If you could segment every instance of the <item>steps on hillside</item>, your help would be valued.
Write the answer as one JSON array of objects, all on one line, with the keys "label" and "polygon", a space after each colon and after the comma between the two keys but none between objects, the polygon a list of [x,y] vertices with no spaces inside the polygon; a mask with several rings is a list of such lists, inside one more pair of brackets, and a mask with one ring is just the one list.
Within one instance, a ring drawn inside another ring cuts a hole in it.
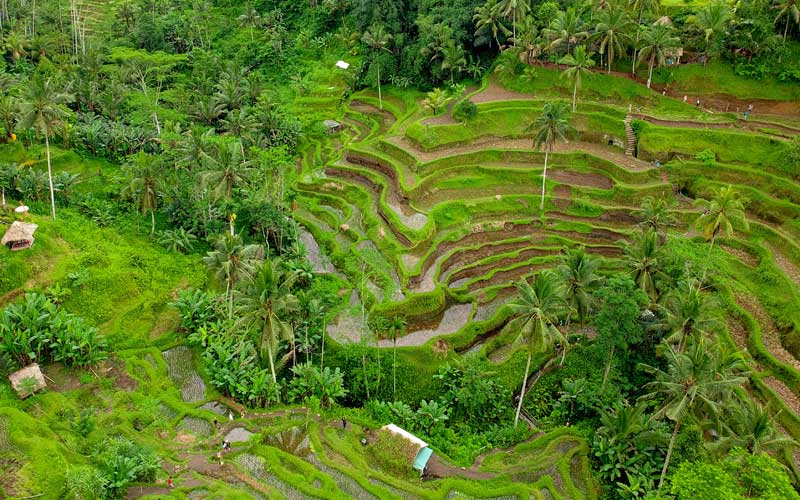
[{"label": "steps on hillside", "polygon": [[636,147],[636,136],[631,124],[632,119],[631,115],[627,115],[624,121],[626,134],[626,146],[625,155],[630,156],[634,156]]}]

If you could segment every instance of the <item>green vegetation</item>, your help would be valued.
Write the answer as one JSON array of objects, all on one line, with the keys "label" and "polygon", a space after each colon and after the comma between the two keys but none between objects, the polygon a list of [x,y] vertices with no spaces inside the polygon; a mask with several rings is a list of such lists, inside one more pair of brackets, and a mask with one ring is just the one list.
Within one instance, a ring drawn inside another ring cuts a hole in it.
[{"label": "green vegetation", "polygon": [[[126,498],[605,499],[796,498],[800,483],[796,449],[800,434],[800,92],[800,27],[793,2],[602,2],[596,5],[515,0],[258,2],[28,1],[0,0],[0,230],[37,225],[32,248],[0,248],[0,498]],[[421,444],[384,429],[393,423],[420,437],[434,453],[422,474],[411,468]],[[14,373],[38,362],[46,388],[35,370]]]}]

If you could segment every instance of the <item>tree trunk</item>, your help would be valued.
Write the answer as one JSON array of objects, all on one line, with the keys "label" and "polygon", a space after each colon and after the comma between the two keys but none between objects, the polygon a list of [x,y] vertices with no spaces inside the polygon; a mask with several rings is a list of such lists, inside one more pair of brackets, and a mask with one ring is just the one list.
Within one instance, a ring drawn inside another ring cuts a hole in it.
[{"label": "tree trunk", "polygon": [[577,80],[576,83],[574,85],[573,94],[572,105],[572,109],[573,113],[574,113],[576,109],[576,105],[577,85]]},{"label": "tree trunk", "polygon": [[612,362],[615,351],[615,346],[613,344],[609,354],[609,358],[605,369],[603,379],[600,390],[601,394],[603,390],[607,381],[608,375],[609,375]]},{"label": "tree trunk", "polygon": [[655,60],[655,51],[651,57],[649,65],[649,70],[647,84],[647,88],[649,89],[651,88],[651,84],[653,68]]},{"label": "tree trunk", "polygon": [[542,187],[540,207],[540,211],[543,210],[544,201],[545,197],[545,190],[546,182],[547,168],[549,151],[545,149],[545,158],[543,176],[542,183]]},{"label": "tree trunk", "polygon": [[154,215],[154,209],[152,206],[150,210],[151,218],[151,226],[150,239],[152,240],[154,233],[155,222]]},{"label": "tree trunk", "polygon": [[393,370],[392,374],[393,380],[393,400],[396,401],[396,353],[397,345],[396,332],[393,339]]},{"label": "tree trunk", "polygon": [[514,421],[514,427],[516,427],[518,422],[521,411],[523,401],[525,393],[525,387],[526,387],[529,370],[532,356],[529,351],[526,366],[525,373],[519,399]]},{"label": "tree trunk", "polygon": [[323,320],[322,336],[321,347],[320,372],[324,367],[324,363],[325,345],[326,327],[326,323],[324,319]]},{"label": "tree trunk", "polygon": [[789,12],[787,12],[787,18],[785,23],[785,27],[783,37],[784,44],[785,44],[787,37],[789,21]]},{"label": "tree trunk", "polygon": [[228,319],[230,320],[232,319],[233,299],[233,283],[231,279],[228,279],[227,282],[226,293],[228,296],[228,300],[229,304],[228,309]]},{"label": "tree trunk", "polygon": [[52,177],[51,160],[49,145],[49,136],[48,131],[45,131],[46,150],[48,173],[49,189],[50,193],[51,209],[52,217],[55,221],[56,217],[56,213],[54,195],[54,189]]},{"label": "tree trunk", "polygon": [[675,441],[681,425],[681,421],[677,421],[669,443],[667,454],[665,458],[665,462],[662,470],[658,485],[658,491],[660,491],[667,472],[673,449]]},{"label": "tree trunk", "polygon": [[[364,382],[366,393],[367,400],[370,400],[369,386],[368,381],[366,367],[366,354],[362,352],[362,369],[364,378]],[[366,345],[364,348],[366,349]]]},{"label": "tree trunk", "polygon": [[[269,359],[271,374],[274,385],[277,385],[276,373],[274,363],[272,349],[271,345],[268,341],[267,343],[268,355]],[[277,398],[280,403],[280,391],[276,390]]]},{"label": "tree trunk", "polygon": [[378,63],[377,72],[377,79],[379,98],[379,109],[383,110],[382,109],[382,95],[381,91],[380,74],[380,63]]}]

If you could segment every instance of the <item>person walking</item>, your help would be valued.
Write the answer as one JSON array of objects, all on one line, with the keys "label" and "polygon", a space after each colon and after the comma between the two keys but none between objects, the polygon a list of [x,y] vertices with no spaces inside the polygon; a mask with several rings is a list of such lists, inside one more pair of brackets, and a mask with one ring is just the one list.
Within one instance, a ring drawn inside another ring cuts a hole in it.
[{"label": "person walking", "polygon": [[688,97],[689,96],[685,95],[683,97],[683,102],[686,103],[688,102]]},{"label": "person walking", "polygon": [[700,108],[701,103],[700,98],[697,98],[696,101],[696,107],[699,108]]},{"label": "person walking", "polygon": [[345,429],[347,428],[347,421],[346,417],[342,417],[342,428]]},{"label": "person walking", "polygon": [[175,487],[173,481],[173,477],[171,476],[169,476],[167,482],[168,488],[172,489]]}]

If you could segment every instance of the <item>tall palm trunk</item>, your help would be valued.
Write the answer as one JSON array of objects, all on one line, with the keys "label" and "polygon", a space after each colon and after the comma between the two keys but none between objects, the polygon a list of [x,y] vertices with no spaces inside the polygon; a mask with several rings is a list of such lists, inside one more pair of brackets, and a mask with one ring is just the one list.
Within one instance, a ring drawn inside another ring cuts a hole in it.
[{"label": "tall palm trunk", "polygon": [[529,351],[526,366],[525,373],[519,399],[514,421],[514,427],[516,427],[518,422],[521,411],[523,401],[525,394],[525,390],[532,356]]},{"label": "tall palm trunk", "polygon": [[154,236],[155,221],[154,216],[154,208],[152,207],[150,208],[151,222],[151,228],[150,237],[151,241]]},{"label": "tall palm trunk", "polygon": [[396,401],[396,359],[397,345],[396,332],[393,339],[393,367],[392,373],[393,381],[393,400]]},{"label": "tall palm trunk", "polygon": [[54,195],[54,187],[52,178],[51,159],[49,144],[49,135],[47,131],[45,133],[46,148],[46,152],[48,172],[49,189],[50,193],[51,209],[52,217],[55,221],[56,217],[56,213]]},{"label": "tall palm trunk", "polygon": [[322,336],[321,345],[321,351],[320,368],[320,372],[324,367],[324,363],[325,345],[326,327],[326,323],[324,319],[323,320]]},{"label": "tall palm trunk", "polygon": [[[267,347],[270,367],[273,384],[277,385],[277,381],[272,349],[271,344],[267,341]],[[276,391],[277,397],[280,403],[280,391]]]},{"label": "tall palm trunk", "polygon": [[232,319],[233,299],[233,282],[232,278],[228,278],[226,286],[226,294],[228,297],[228,319],[230,320]]},{"label": "tall palm trunk", "polygon": [[669,443],[667,454],[665,458],[665,462],[662,470],[658,485],[658,492],[661,488],[666,475],[673,450],[674,444],[681,425],[680,419],[676,424]]},{"label": "tall palm trunk", "polygon": [[382,105],[382,95],[381,91],[380,74],[380,63],[378,63],[377,72],[377,79],[379,98],[379,109],[383,110]]},{"label": "tall palm trunk", "polygon": [[549,148],[545,150],[545,156],[544,169],[542,183],[541,199],[540,206],[540,211],[543,210],[545,195],[546,181],[547,171]]},{"label": "tall palm trunk", "polygon": [[651,56],[649,64],[649,70],[647,84],[647,88],[649,89],[651,88],[651,84],[653,68],[655,63],[655,55],[656,57],[655,50]]},{"label": "tall palm trunk", "polygon": [[577,86],[578,88],[577,80],[576,83],[575,82],[573,92],[572,107],[572,111],[575,112],[576,108],[576,104]]}]

